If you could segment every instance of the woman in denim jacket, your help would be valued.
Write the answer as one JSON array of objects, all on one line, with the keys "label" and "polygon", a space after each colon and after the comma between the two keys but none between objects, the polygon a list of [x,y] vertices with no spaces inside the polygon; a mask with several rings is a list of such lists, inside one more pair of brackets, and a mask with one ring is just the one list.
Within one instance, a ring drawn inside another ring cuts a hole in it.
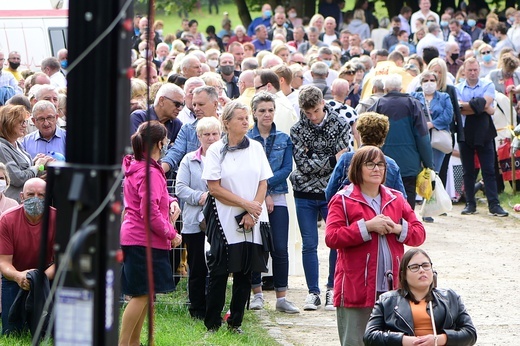
[{"label": "woman in denim jacket", "polygon": [[[288,282],[288,235],[289,219],[286,198],[288,191],[287,179],[292,170],[292,143],[288,134],[276,130],[274,122],[275,101],[272,95],[266,92],[261,92],[254,96],[251,102],[251,107],[255,124],[253,128],[248,131],[247,136],[261,143],[265,151],[274,176],[268,179],[267,195],[265,200],[269,215],[274,245],[274,249],[271,253],[273,268],[274,285],[277,299],[275,310],[288,313],[298,313],[299,309],[292,303],[285,299]],[[252,279],[252,287],[255,295],[250,304],[250,310],[262,310],[264,301],[262,290],[260,273],[254,272]]]},{"label": "woman in denim jacket", "polygon": [[[412,92],[411,95],[420,101],[423,107],[425,115],[428,119],[427,120],[428,129],[430,130],[434,128],[438,130],[443,130],[450,131],[450,125],[453,119],[453,107],[449,95],[446,93],[437,91],[437,87],[438,75],[431,71],[425,71],[420,77],[422,92]],[[445,155],[444,153],[436,149],[432,149],[433,153],[433,161],[435,171],[439,172]]]}]

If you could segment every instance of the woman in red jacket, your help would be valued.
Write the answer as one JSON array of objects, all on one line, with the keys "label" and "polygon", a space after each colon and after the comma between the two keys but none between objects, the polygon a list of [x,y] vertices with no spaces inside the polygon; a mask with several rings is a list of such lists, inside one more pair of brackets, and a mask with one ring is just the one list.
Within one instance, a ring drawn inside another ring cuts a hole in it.
[{"label": "woman in red jacket", "polygon": [[337,322],[341,345],[363,345],[364,330],[377,297],[382,293],[397,288],[397,279],[395,284],[388,280],[388,272],[398,279],[399,265],[404,252],[404,244],[411,246],[419,246],[425,241],[425,231],[421,222],[417,220],[416,215],[400,192],[383,186],[386,176],[386,163],[383,152],[378,147],[366,146],[359,149],[353,157],[349,170],[349,179],[352,183],[336,194],[329,203],[329,214],[327,218],[326,235],[325,240],[328,247],[338,250],[334,287],[334,305],[337,309]]}]

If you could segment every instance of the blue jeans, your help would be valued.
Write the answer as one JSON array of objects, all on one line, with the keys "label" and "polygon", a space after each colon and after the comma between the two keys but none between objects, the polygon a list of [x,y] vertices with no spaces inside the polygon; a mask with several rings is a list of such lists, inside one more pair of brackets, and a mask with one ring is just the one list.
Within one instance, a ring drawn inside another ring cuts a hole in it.
[{"label": "blue jeans", "polygon": [[[274,246],[274,250],[270,253],[272,260],[273,278],[275,291],[286,291],[288,284],[288,267],[289,263],[288,256],[288,236],[289,218],[287,206],[274,206],[273,212],[269,213],[269,219]],[[252,286],[253,288],[261,286],[261,273],[257,272],[252,272]]]},{"label": "blue jeans", "polygon": [[[309,293],[320,294],[319,283],[319,266],[317,253],[318,241],[318,228],[317,226],[318,212],[326,222],[328,211],[327,202],[324,200],[316,200],[300,198],[295,198],[296,212],[302,240],[302,260]],[[337,255],[336,250],[331,249],[329,255],[329,274],[327,284],[327,288],[333,288],[335,268]]]},{"label": "blue jeans", "polygon": [[484,182],[485,192],[489,209],[499,204],[497,186],[494,169],[496,154],[494,146],[494,140],[490,140],[482,146],[470,146],[463,142],[459,142],[460,157],[463,168],[463,177],[466,199],[466,203],[472,206],[476,206],[474,184],[475,186],[476,178],[474,160],[474,154],[477,153],[481,167],[481,171]]},{"label": "blue jeans", "polygon": [[8,317],[10,309],[18,293],[21,289],[18,284],[14,281],[7,280],[5,277],[2,277],[1,297],[2,313],[2,335],[8,335],[14,332],[18,332],[23,330],[25,324],[25,328],[29,328],[25,323],[13,324],[9,323]]},{"label": "blue jeans", "polygon": [[436,172],[440,172],[443,161],[446,154],[436,149],[434,149],[432,148],[433,157],[434,169]]}]

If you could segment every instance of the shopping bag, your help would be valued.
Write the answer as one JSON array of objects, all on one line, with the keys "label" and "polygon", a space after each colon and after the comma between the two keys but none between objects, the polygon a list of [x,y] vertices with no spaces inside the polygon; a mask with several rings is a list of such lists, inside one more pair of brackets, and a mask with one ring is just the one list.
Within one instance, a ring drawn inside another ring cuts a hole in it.
[{"label": "shopping bag", "polygon": [[[502,175],[504,181],[511,181],[512,179],[511,144],[511,140],[508,138],[504,139],[502,144],[498,147],[497,152],[499,164]],[[520,152],[517,150],[515,150],[515,180],[520,180]],[[516,143],[513,145],[517,145]]]},{"label": "shopping bag", "polygon": [[427,200],[431,198],[432,194],[432,182],[434,178],[435,174],[432,170],[428,168],[424,168],[417,177],[416,182],[416,193]]},{"label": "shopping bag", "polygon": [[423,203],[419,214],[423,217],[431,217],[438,216],[442,214],[452,210],[452,202],[450,197],[446,191],[444,187],[440,178],[437,175],[435,178],[435,188],[432,195],[430,199],[423,201]]}]

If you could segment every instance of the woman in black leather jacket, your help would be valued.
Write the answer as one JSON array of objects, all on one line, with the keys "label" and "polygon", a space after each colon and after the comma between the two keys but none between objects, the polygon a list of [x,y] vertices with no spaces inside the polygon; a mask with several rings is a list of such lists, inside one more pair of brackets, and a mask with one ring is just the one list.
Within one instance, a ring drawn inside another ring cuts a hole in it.
[{"label": "woman in black leather jacket", "polygon": [[[414,248],[409,250],[404,254],[400,267],[400,289],[382,294],[375,305],[367,325],[364,337],[364,345],[404,345],[422,345],[426,346],[455,345],[459,346],[474,345],[477,339],[476,330],[469,315],[466,310],[459,295],[450,289],[439,289],[434,287],[434,278],[431,261],[426,252],[420,249]],[[433,308],[433,319],[430,313]],[[413,343],[421,339],[419,343]]]}]

